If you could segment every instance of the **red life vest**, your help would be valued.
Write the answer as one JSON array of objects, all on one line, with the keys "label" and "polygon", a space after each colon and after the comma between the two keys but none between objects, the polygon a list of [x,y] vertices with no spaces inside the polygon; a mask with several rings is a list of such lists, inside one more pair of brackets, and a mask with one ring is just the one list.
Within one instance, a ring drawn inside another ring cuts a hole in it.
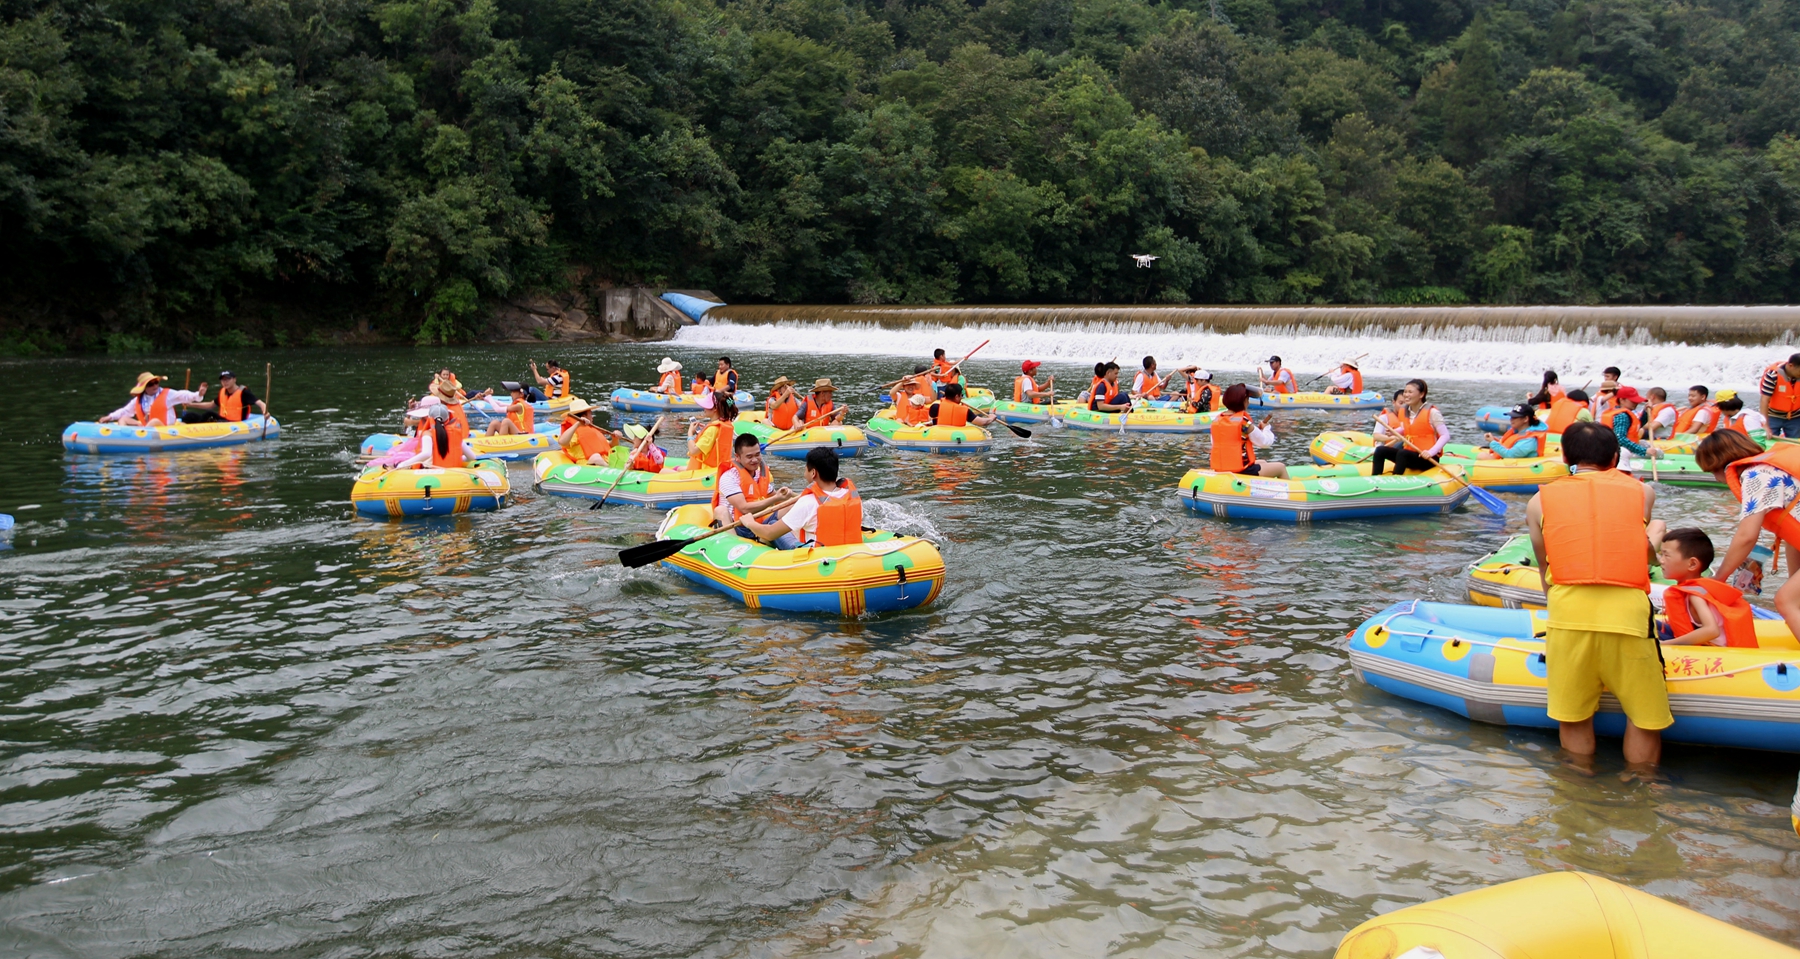
[{"label": "red life vest", "polygon": [[[1779,444],[1761,454],[1727,464],[1723,471],[1729,488],[1736,499],[1742,500],[1742,473],[1754,465],[1770,465],[1800,479],[1800,446],[1789,444]],[[1800,520],[1796,520],[1788,509],[1773,509],[1764,514],[1763,527],[1791,546],[1800,548]]]},{"label": "red life vest", "polygon": [[771,397],[766,401],[765,406],[770,424],[779,430],[791,430],[795,425],[795,416],[799,409],[799,403],[790,389],[780,401]]},{"label": "red life vest", "polygon": [[1764,372],[1764,380],[1772,374],[1775,382],[1775,391],[1768,401],[1768,415],[1790,418],[1800,411],[1800,384],[1788,379],[1783,368],[1785,362],[1777,362],[1769,365]]},{"label": "red life vest", "polygon": [[1674,584],[1665,588],[1665,609],[1672,632],[1678,637],[1693,631],[1698,625],[1693,618],[1687,597],[1696,597],[1711,603],[1720,620],[1721,634],[1727,647],[1758,648],[1752,608],[1740,591],[1720,581],[1708,578],[1698,578],[1687,582]]},{"label": "red life vest", "polygon": [[1647,544],[1643,514],[1643,483],[1617,470],[1582,471],[1541,486],[1540,492],[1546,560],[1552,582],[1559,585],[1612,585],[1649,591]]},{"label": "red life vest", "polygon": [[850,491],[843,497],[831,497],[816,483],[807,490],[818,502],[815,533],[811,545],[823,547],[862,544],[862,502],[852,483],[846,479],[839,479],[839,488]]},{"label": "red life vest", "polygon": [[938,410],[936,425],[950,427],[961,427],[967,425],[969,416],[970,408],[964,404],[946,399],[941,399],[938,403]]},{"label": "red life vest", "polygon": [[1252,427],[1252,419],[1247,412],[1230,412],[1214,418],[1210,426],[1212,444],[1209,461],[1210,468],[1216,472],[1237,473],[1256,463],[1254,449],[1249,434]]},{"label": "red life vest", "polygon": [[728,471],[737,471],[741,492],[747,505],[768,497],[771,487],[770,476],[765,469],[753,477],[748,474],[739,466],[733,463],[719,470],[719,481],[715,481],[712,504],[715,509],[723,503],[727,506],[732,522],[740,520],[744,514],[721,497],[722,480]]},{"label": "red life vest", "polygon": [[241,422],[244,418],[244,406],[242,396],[243,388],[230,391],[221,388],[217,401],[217,412],[221,419],[232,422]]}]

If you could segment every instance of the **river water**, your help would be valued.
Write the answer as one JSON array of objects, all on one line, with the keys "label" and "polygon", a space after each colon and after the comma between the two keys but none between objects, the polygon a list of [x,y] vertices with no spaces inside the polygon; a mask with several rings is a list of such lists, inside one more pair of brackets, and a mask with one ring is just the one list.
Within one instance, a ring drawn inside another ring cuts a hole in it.
[{"label": "river water", "polygon": [[[353,451],[444,363],[473,385],[522,375],[528,357],[561,354],[585,396],[649,380],[660,356],[705,365],[725,342],[758,393],[776,375],[834,377],[859,415],[873,409],[868,391],[911,361],[855,352],[857,331],[702,328],[647,346],[354,350],[5,362],[38,401],[0,408],[0,432],[14,459],[0,506],[20,523],[0,562],[0,955],[289,956],[1328,956],[1342,933],[1377,912],[1550,869],[1595,871],[1792,944],[1800,941],[1800,854],[1785,812],[1799,763],[1790,756],[1671,746],[1661,781],[1627,781],[1611,742],[1593,777],[1559,763],[1553,735],[1483,726],[1371,691],[1348,671],[1341,640],[1354,623],[1399,598],[1460,599],[1462,568],[1522,525],[1523,497],[1504,521],[1469,506],[1451,517],[1296,527],[1234,523],[1182,514],[1171,484],[1204,456],[1205,440],[1050,430],[965,459],[870,451],[851,467],[881,525],[937,539],[951,574],[936,606],[858,621],[749,612],[658,569],[623,571],[614,553],[649,537],[657,514],[534,495],[527,463],[512,466],[517,502],[501,513],[397,524],[354,519],[348,503]],[[141,368],[197,378],[274,363],[273,404],[289,432],[269,446],[132,459],[65,455],[56,438],[63,420],[112,408]],[[1475,407],[1519,394],[1484,343],[1450,344],[1441,363],[1472,367],[1432,392],[1463,439]],[[1724,532],[1730,507],[1717,492],[1664,489],[1661,516]],[[1302,462],[1309,437],[1354,417],[1295,413],[1278,420],[1278,458]],[[1748,380],[1748,359],[1665,350],[1675,388],[1711,364]],[[1000,349],[971,361],[972,381],[1002,386],[1017,365]],[[1074,383],[1097,348],[1047,366]],[[797,464],[776,460],[777,478],[798,481]]]}]

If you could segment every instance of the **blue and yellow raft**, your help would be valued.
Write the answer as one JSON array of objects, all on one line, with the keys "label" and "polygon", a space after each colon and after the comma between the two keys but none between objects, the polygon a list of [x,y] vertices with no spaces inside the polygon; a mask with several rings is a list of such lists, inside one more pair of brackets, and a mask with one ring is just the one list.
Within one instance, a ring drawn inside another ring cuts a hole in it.
[{"label": "blue and yellow raft", "polygon": [[478,460],[464,467],[450,468],[390,469],[370,467],[357,477],[352,490],[352,502],[357,512],[364,516],[384,518],[449,515],[477,511],[492,511],[503,507],[511,493],[505,463],[493,460]]},{"label": "blue and yellow raft", "polygon": [[101,454],[170,452],[237,445],[279,438],[281,430],[279,421],[272,417],[268,418],[266,429],[262,415],[250,414],[244,421],[195,424],[180,423],[156,427],[134,426],[86,421],[70,424],[62,433],[63,446],[69,451]]}]

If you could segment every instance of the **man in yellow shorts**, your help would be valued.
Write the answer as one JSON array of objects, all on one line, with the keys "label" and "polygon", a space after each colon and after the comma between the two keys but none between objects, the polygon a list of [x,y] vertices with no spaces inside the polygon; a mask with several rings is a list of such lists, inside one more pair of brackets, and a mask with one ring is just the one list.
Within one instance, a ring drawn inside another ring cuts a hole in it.
[{"label": "man in yellow shorts", "polygon": [[1623,746],[1624,758],[1633,766],[1653,766],[1660,758],[1661,730],[1672,724],[1659,647],[1651,626],[1648,566],[1665,525],[1652,517],[1654,490],[1616,469],[1620,447],[1612,431],[1594,422],[1577,422],[1563,432],[1562,451],[1572,475],[1543,486],[1527,507],[1528,529],[1536,559],[1548,580],[1546,655],[1549,718],[1558,721],[1562,748],[1585,762],[1596,752],[1593,718],[1603,689],[1617,697],[1627,717]]}]

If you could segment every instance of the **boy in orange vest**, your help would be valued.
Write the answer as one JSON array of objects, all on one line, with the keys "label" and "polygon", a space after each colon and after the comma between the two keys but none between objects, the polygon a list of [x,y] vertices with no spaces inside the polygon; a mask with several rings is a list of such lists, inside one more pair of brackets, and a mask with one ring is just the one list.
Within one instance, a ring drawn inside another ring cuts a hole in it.
[{"label": "boy in orange vest", "polygon": [[1612,691],[1627,716],[1623,748],[1628,765],[1653,766],[1660,758],[1661,730],[1673,724],[1659,647],[1649,634],[1650,614],[1648,566],[1657,542],[1663,538],[1663,522],[1651,519],[1656,494],[1649,487],[1616,469],[1620,448],[1614,432],[1596,423],[1574,423],[1563,433],[1562,451],[1572,475],[1544,485],[1527,505],[1527,524],[1535,558],[1547,577],[1547,632],[1545,643],[1549,718],[1558,721],[1562,748],[1585,764],[1596,752],[1594,722],[1602,691]]},{"label": "boy in orange vest", "polygon": [[1740,591],[1725,583],[1703,575],[1715,559],[1714,545],[1704,531],[1692,527],[1670,530],[1664,534],[1658,548],[1658,559],[1664,573],[1674,583],[1665,590],[1665,606],[1671,638],[1662,639],[1663,645],[1705,645],[1753,648],[1758,647],[1752,608]]}]

